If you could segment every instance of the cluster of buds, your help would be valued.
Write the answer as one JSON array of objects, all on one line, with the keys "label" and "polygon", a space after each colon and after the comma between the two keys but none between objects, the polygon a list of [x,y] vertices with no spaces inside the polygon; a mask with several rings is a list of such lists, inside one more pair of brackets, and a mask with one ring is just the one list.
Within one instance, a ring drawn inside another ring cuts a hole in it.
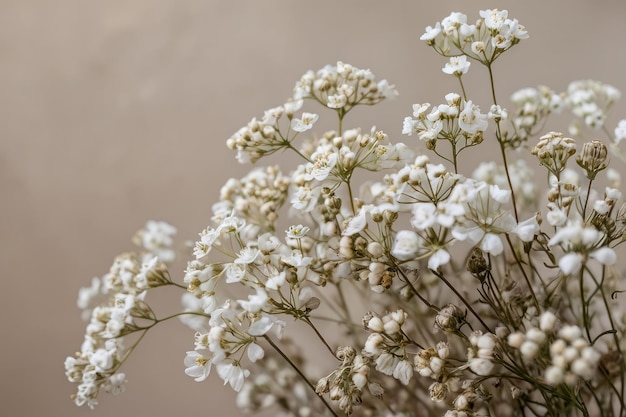
[{"label": "cluster of buds", "polygon": [[469,369],[479,376],[486,376],[490,374],[494,367],[494,353],[497,343],[497,339],[495,335],[491,333],[484,334],[480,331],[473,331],[469,338],[470,344],[467,353]]},{"label": "cluster of buds", "polygon": [[338,402],[339,408],[348,415],[352,414],[354,408],[360,406],[364,400],[362,398],[363,390],[367,384],[370,394],[378,397],[382,395],[383,391],[382,387],[376,383],[369,382],[368,377],[370,369],[368,357],[357,353],[353,347],[348,346],[337,348],[336,357],[342,362],[340,366],[329,375],[320,379],[317,383],[315,389],[318,395],[322,395],[328,393],[331,400]]},{"label": "cluster of buds", "polygon": [[344,114],[357,105],[371,105],[376,104],[385,99],[394,98],[398,94],[394,86],[389,84],[386,80],[376,81],[374,74],[368,69],[360,69],[342,62],[337,62],[336,66],[328,65],[316,72],[309,71],[303,75],[294,88],[294,98],[298,100],[307,98],[312,99],[329,108],[336,109],[340,114]]},{"label": "cluster of buds", "polygon": [[547,335],[552,333],[555,327],[557,319],[553,312],[545,311],[539,318],[539,323],[538,327],[534,326],[528,326],[525,332],[514,332],[508,335],[507,341],[509,346],[519,350],[523,357],[528,360],[532,360],[537,357],[543,344],[547,339]]},{"label": "cluster of buds", "polygon": [[594,140],[584,144],[580,154],[576,156],[576,161],[581,168],[586,172],[588,179],[593,180],[599,172],[607,168],[608,165],[606,161],[608,153],[607,146],[599,140]]},{"label": "cluster of buds", "polygon": [[534,155],[536,155],[540,163],[548,169],[548,171],[558,178],[562,172],[566,167],[567,162],[570,157],[576,153],[576,145],[574,139],[564,137],[562,133],[556,132],[551,132],[542,136],[539,141],[530,152]]},{"label": "cluster of buds", "polygon": [[[254,163],[263,156],[271,154],[284,147],[292,138],[284,137],[279,125],[284,115],[291,125],[294,119],[294,113],[300,109],[303,103],[302,100],[290,101],[281,106],[266,110],[263,117],[260,119],[254,118],[245,126],[241,128],[230,137],[226,142],[229,149],[237,151],[237,160],[241,163]],[[305,130],[317,120],[313,115],[303,117],[299,122],[294,123],[296,127],[301,126],[298,130]]]},{"label": "cluster of buds", "polygon": [[134,242],[147,251],[140,253],[125,253],[116,257],[108,273],[101,278],[94,278],[91,287],[83,288],[79,293],[78,305],[83,311],[83,317],[89,320],[81,350],[74,356],[68,357],[65,362],[66,375],[71,382],[78,383],[77,391],[73,398],[77,405],[87,404],[92,409],[97,403],[97,396],[101,389],[114,394],[124,390],[125,375],[116,371],[128,353],[123,344],[123,336],[146,329],[141,326],[142,321],[154,322],[156,318],[151,308],[144,300],[148,289],[171,284],[166,265],[156,255],[160,254],[170,261],[174,260],[174,251],[172,247],[172,236],[177,230],[164,222],[148,222],[145,228],[135,235]]},{"label": "cluster of buds", "polygon": [[540,356],[547,350],[550,356],[549,365],[544,372],[544,378],[548,384],[553,385],[564,383],[570,386],[575,386],[580,378],[587,380],[592,378],[602,355],[584,339],[581,328],[574,325],[564,325],[557,331],[557,317],[551,312],[547,311],[542,314],[537,325],[528,327],[524,333],[520,332],[511,333],[508,337],[508,345],[519,350],[523,358],[528,361],[541,361],[546,360]]},{"label": "cluster of buds", "polygon": [[442,380],[446,374],[445,365],[446,367],[446,361],[449,356],[449,344],[446,342],[439,342],[435,347],[420,350],[414,358],[415,369],[421,376],[428,377],[435,380]]},{"label": "cluster of buds", "polygon": [[595,373],[601,357],[601,354],[582,337],[582,331],[578,326],[570,325],[566,325],[561,328],[558,333],[558,338],[551,343],[549,349],[551,361],[551,365],[545,371],[544,375],[546,382],[552,385],[556,385],[564,383],[570,386],[576,385],[579,378],[586,380],[591,379]]},{"label": "cluster of buds", "polygon": [[362,354],[374,360],[376,364],[376,370],[386,375],[390,375],[397,379],[405,385],[408,384],[413,375],[413,369],[409,361],[405,346],[409,345],[410,341],[402,329],[402,325],[406,322],[407,314],[402,310],[397,310],[380,317],[371,312],[366,314],[363,320],[364,326],[368,331],[372,332],[368,337],[362,352]]},{"label": "cluster of buds", "polygon": [[245,218],[249,224],[258,225],[262,231],[272,230],[278,217],[278,212],[287,198],[290,184],[290,178],[284,175],[276,165],[264,168],[256,168],[240,179],[230,178],[220,190],[220,212],[232,212],[240,218]]}]

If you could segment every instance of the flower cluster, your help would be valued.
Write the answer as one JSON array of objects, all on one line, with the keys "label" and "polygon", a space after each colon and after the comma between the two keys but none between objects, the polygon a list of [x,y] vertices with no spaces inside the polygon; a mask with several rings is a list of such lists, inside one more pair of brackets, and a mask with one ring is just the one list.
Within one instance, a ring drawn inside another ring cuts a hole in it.
[{"label": "flower cluster", "polygon": [[131,349],[126,350],[123,341],[125,335],[149,328],[142,322],[157,322],[156,316],[144,299],[149,289],[172,284],[168,274],[166,264],[161,261],[159,256],[168,261],[174,261],[175,252],[172,248],[172,236],[176,233],[176,229],[167,223],[150,221],[136,236],[135,240],[145,251],[141,253],[126,253],[116,257],[108,273],[101,278],[93,278],[91,287],[85,287],[79,291],[78,305],[83,311],[83,317],[89,321],[81,349],[75,356],[68,357],[65,362],[66,375],[70,381],[78,384],[77,391],[73,398],[77,405],[87,404],[92,409],[97,403],[97,396],[101,389],[116,395],[124,390],[125,374],[117,371]]},{"label": "flower cluster", "polygon": [[[78,386],[75,403],[95,406],[99,389],[119,393],[125,378],[119,369],[134,346],[125,350],[122,338],[134,333],[143,334],[160,322],[177,317],[195,332],[184,360],[184,372],[198,382],[207,379],[214,367],[219,378],[238,392],[237,404],[248,413],[272,408],[276,415],[293,417],[354,415],[395,417],[432,416],[461,417],[508,415],[626,417],[626,310],[619,301],[626,289],[617,265],[619,249],[626,239],[626,212],[618,170],[609,167],[609,151],[621,156],[618,143],[626,137],[626,119],[618,123],[611,138],[607,111],[620,96],[616,88],[595,81],[573,82],[565,93],[557,93],[548,87],[526,88],[510,94],[510,109],[505,108],[492,81],[484,88],[465,85],[465,74],[483,66],[493,81],[493,61],[528,37],[525,28],[504,10],[484,10],[473,24],[462,13],[453,13],[427,29],[420,39],[448,60],[442,67],[459,88],[445,95],[445,103],[432,105],[420,99],[402,125],[408,144],[395,141],[378,128],[347,127],[347,113],[359,105],[375,105],[398,94],[393,86],[371,73],[342,62],[306,73],[296,84],[291,98],[240,129],[226,142],[241,162],[257,162],[277,151],[290,152],[297,160],[295,167],[255,166],[242,178],[228,180],[212,208],[213,215],[194,243],[180,285],[171,280],[166,263],[173,261],[172,226],[152,221],[134,238],[146,251],[118,256],[108,274],[80,292],[79,304],[89,322],[81,353],[66,360],[67,377]],[[177,314],[159,318],[146,301],[146,291],[166,285],[183,291],[183,309]],[[543,125],[551,114],[567,110],[595,135],[587,139],[582,129],[546,132]],[[499,156],[467,171],[459,155],[474,147],[497,148]],[[319,356],[303,355],[302,345],[284,336],[290,328],[309,332]],[[313,132],[319,116],[308,104],[330,109],[337,128],[324,132]],[[478,104],[472,97],[473,88],[490,89],[492,101]]]}]

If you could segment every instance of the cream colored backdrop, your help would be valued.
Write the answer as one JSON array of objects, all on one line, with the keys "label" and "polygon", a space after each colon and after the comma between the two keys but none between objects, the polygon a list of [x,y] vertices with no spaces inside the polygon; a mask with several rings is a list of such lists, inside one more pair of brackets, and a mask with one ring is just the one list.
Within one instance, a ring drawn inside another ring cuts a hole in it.
[{"label": "cream colored backdrop", "polygon": [[[372,69],[378,77],[395,82],[401,94],[398,99],[349,118],[348,124],[376,125],[389,133],[394,141],[411,142],[415,138],[400,138],[401,123],[415,102],[440,102],[447,92],[459,90],[453,79],[439,71],[445,62],[418,40],[424,29],[455,10],[465,12],[474,20],[480,8],[506,8],[528,28],[531,37],[496,64],[496,82],[504,101],[513,90],[542,83],[562,91],[569,80],[592,77],[613,84],[626,94],[626,56],[624,52],[626,3],[617,0],[519,1],[305,1],[29,0],[3,0],[0,4],[0,262],[3,274],[0,295],[0,416],[234,416],[233,393],[215,377],[200,385],[184,375],[182,359],[193,346],[192,333],[177,323],[170,323],[148,335],[126,368],[129,383],[126,392],[117,398],[103,394],[96,411],[75,407],[69,398],[75,387],[64,379],[63,360],[81,346],[84,325],[75,306],[77,289],[106,272],[115,254],[132,248],[129,237],[149,219],[162,219],[177,225],[182,239],[193,239],[208,222],[211,202],[215,201],[220,186],[228,177],[244,173],[224,143],[231,133],[266,109],[283,103],[301,73],[340,60]],[[166,311],[177,306],[168,302],[168,290],[156,297]],[[609,126],[626,116],[626,107],[620,103]],[[485,83],[485,75],[473,67],[472,80]],[[470,94],[479,98],[485,95],[470,88]]]}]

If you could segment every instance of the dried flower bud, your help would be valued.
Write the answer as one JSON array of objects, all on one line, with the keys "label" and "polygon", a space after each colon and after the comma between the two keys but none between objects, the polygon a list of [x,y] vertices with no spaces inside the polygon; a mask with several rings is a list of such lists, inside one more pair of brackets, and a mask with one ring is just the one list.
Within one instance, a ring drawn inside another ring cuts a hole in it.
[{"label": "dried flower bud", "polygon": [[589,179],[591,180],[595,179],[597,173],[607,168],[606,160],[607,158],[608,150],[605,144],[598,140],[594,140],[584,144],[582,151],[579,155],[576,160],[579,166],[585,170]]},{"label": "dried flower bud", "polygon": [[575,142],[573,139],[564,137],[562,133],[556,132],[551,132],[543,136],[542,136],[536,146],[532,149],[531,153],[537,156],[541,164],[545,166],[552,173],[556,175],[565,169],[567,160],[576,152],[575,147]]},{"label": "dried flower bud", "polygon": [[442,308],[439,312],[435,318],[435,322],[436,326],[445,332],[456,332],[461,326],[465,321],[465,315],[461,309],[451,303]]},{"label": "dried flower bud", "polygon": [[329,378],[327,377],[323,377],[318,381],[316,385],[315,390],[318,395],[321,395],[329,391]]},{"label": "dried flower bud", "polygon": [[440,382],[434,382],[428,387],[428,391],[431,400],[436,402],[440,402],[444,400],[448,394],[448,386]]},{"label": "dried flower bud", "polygon": [[472,251],[468,260],[467,265],[467,270],[471,273],[482,282],[485,278],[485,272],[487,272],[489,268],[487,264],[486,260],[483,255],[483,251],[479,247],[475,247]]}]

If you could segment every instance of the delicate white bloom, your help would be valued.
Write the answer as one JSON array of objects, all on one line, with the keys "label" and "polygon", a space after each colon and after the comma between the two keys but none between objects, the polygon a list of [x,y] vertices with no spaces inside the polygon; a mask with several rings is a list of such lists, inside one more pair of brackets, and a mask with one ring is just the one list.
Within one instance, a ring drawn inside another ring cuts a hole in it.
[{"label": "delicate white bloom", "polygon": [[250,264],[254,262],[260,253],[258,249],[253,247],[246,247],[241,249],[239,255],[234,261],[234,263],[239,264]]},{"label": "delicate white bloom", "polygon": [[597,261],[603,265],[614,265],[617,261],[617,256],[615,252],[612,248],[606,247],[601,247],[594,251],[589,254],[589,256]]},{"label": "delicate white bloom", "polygon": [[480,11],[480,15],[484,20],[485,25],[490,29],[499,30],[507,19],[508,11],[504,10],[492,9],[489,9]]},{"label": "delicate white bloom", "polygon": [[478,106],[474,105],[472,100],[465,102],[463,110],[459,116],[459,126],[462,130],[471,135],[475,134],[478,132],[484,132],[488,126],[488,118],[486,114],[481,114]]},{"label": "delicate white bloom", "polygon": [[396,365],[393,371],[393,377],[397,379],[405,385],[408,385],[413,375],[413,368],[408,360],[400,360]]},{"label": "delicate white bloom", "polygon": [[221,362],[216,364],[217,371],[219,376],[224,380],[224,385],[230,384],[232,388],[235,392],[239,392],[242,388],[245,381],[245,378],[249,376],[250,372],[241,368],[238,364],[233,363],[229,362]]},{"label": "delicate white bloom", "polygon": [[530,218],[519,223],[515,227],[512,231],[514,233],[524,242],[531,242],[536,234],[540,229],[536,216]]},{"label": "delicate white bloom", "polygon": [[416,233],[410,230],[401,230],[396,235],[391,252],[393,256],[402,261],[410,260],[416,258],[418,252],[420,248],[420,238]]},{"label": "delicate white bloom", "polygon": [[483,236],[480,247],[484,252],[489,253],[493,255],[498,255],[502,253],[504,249],[502,239],[497,235],[493,233],[487,233]]},{"label": "delicate white bloom", "polygon": [[471,63],[467,59],[466,55],[456,56],[450,57],[449,62],[445,64],[442,70],[444,73],[452,75],[459,76],[466,74],[469,70]]},{"label": "delicate white bloom", "polygon": [[239,301],[240,306],[246,311],[253,314],[257,313],[264,308],[267,303],[269,299],[268,295],[262,288],[256,288],[256,294],[248,296],[248,301],[240,300]]},{"label": "delicate white bloom", "polygon": [[435,39],[441,32],[441,26],[440,22],[437,22],[434,27],[428,26],[425,28],[425,32],[422,36],[421,34],[420,40],[427,41],[431,41]]},{"label": "delicate white bloom", "polygon": [[376,360],[376,370],[382,373],[388,375],[393,375],[397,365],[400,361],[398,358],[391,354],[387,353],[382,353]]},{"label": "delicate white bloom", "polygon": [[263,314],[261,318],[257,320],[252,324],[248,330],[248,333],[252,336],[261,336],[267,333],[273,326],[275,322],[270,316]]},{"label": "delicate white bloom", "polygon": [[291,127],[294,131],[299,132],[304,132],[311,129],[314,123],[318,120],[319,116],[316,114],[304,112],[299,120],[297,117],[291,120]]},{"label": "delicate white bloom", "polygon": [[290,226],[286,232],[288,238],[293,239],[300,239],[304,237],[308,232],[310,229],[309,227],[301,225],[296,225],[298,226]]},{"label": "delicate white bloom", "polygon": [[428,268],[435,271],[442,265],[448,264],[451,258],[450,254],[446,249],[440,248],[433,253],[430,257],[428,261]]},{"label": "delicate white bloom", "polygon": [[188,351],[184,361],[186,367],[185,372],[186,375],[193,377],[196,382],[200,382],[206,379],[210,373],[212,363],[210,353],[208,350],[203,350],[199,351]]},{"label": "delicate white bloom", "polygon": [[344,108],[347,102],[347,98],[345,94],[335,94],[328,97],[327,107],[331,108]]}]

